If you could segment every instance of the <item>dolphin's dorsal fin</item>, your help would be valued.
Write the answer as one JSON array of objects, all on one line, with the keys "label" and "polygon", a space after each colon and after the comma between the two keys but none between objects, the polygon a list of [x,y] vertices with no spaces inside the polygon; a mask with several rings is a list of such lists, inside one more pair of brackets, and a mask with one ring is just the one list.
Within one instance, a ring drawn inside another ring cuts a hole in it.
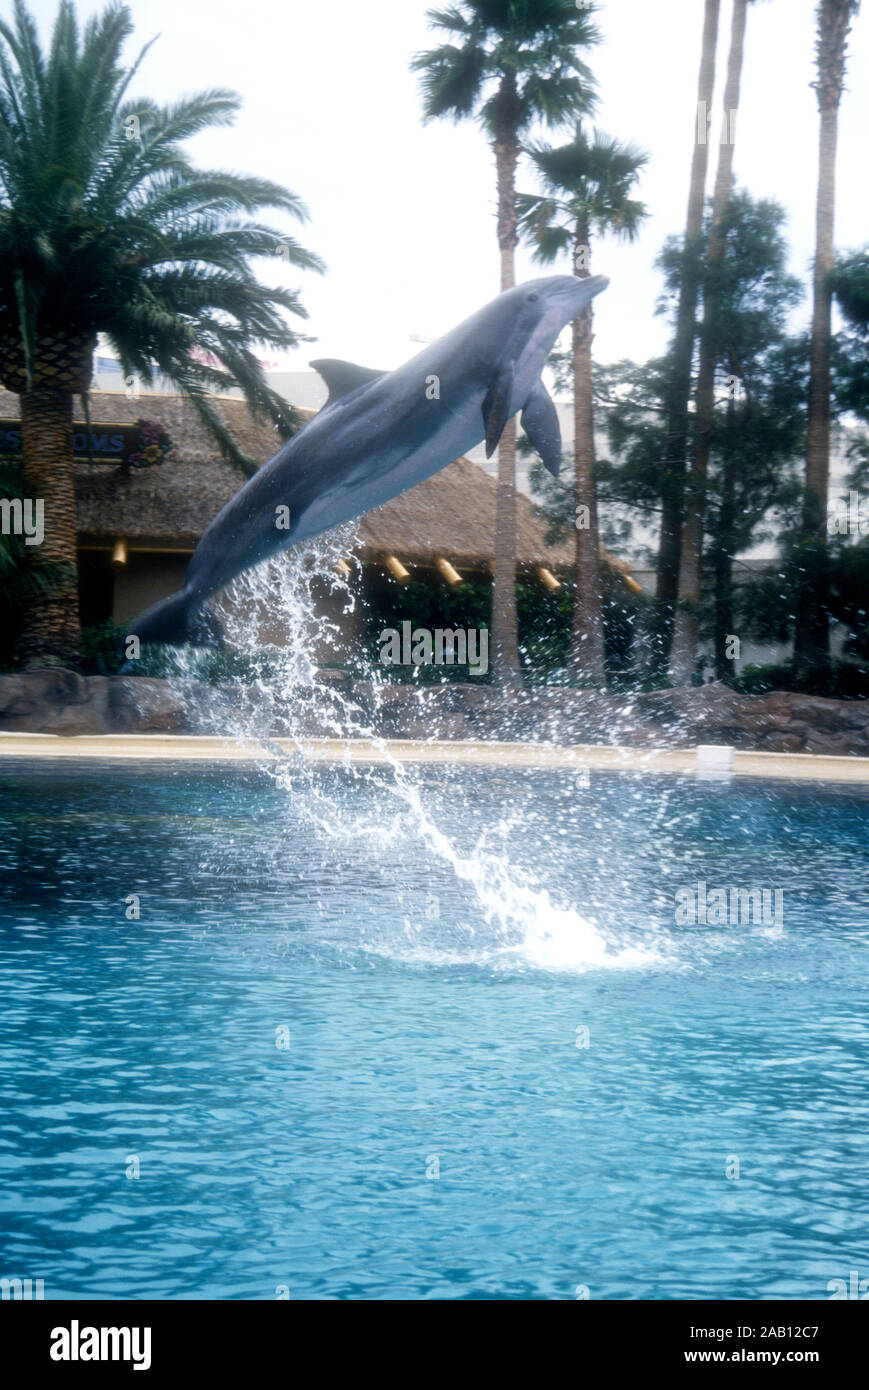
[{"label": "dolphin's dorsal fin", "polygon": [[348,393],[385,375],[383,371],[363,367],[356,364],[338,359],[318,359],[308,364],[320,374],[329,389],[329,396],[326,404],[330,405]]}]

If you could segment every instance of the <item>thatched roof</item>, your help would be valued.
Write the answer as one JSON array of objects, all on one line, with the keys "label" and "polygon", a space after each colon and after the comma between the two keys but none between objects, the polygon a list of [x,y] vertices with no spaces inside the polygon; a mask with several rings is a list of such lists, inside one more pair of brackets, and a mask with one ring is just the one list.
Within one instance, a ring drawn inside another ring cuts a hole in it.
[{"label": "thatched roof", "polygon": [[[132,548],[192,550],[210,521],[246,480],[241,472],[221,459],[218,449],[189,402],[183,396],[94,392],[89,399],[92,422],[131,423],[142,417],[161,423],[170,436],[174,447],[164,464],[125,475],[116,465],[76,463],[76,486],[79,537],[82,545],[108,545],[121,538]],[[489,568],[494,552],[496,481],[464,456],[425,481],[361,518],[355,552],[364,563],[380,562],[392,553],[408,564],[431,565],[442,555],[461,571]],[[572,563],[572,544],[546,545],[544,528],[526,497],[517,493],[517,561],[522,567],[543,566],[561,572]],[[254,421],[244,400],[216,397],[211,402],[246,453],[264,462],[279,448],[280,438],[268,423]],[[0,390],[0,416],[18,417],[18,398]],[[628,565],[607,554],[611,567],[627,573]]]}]

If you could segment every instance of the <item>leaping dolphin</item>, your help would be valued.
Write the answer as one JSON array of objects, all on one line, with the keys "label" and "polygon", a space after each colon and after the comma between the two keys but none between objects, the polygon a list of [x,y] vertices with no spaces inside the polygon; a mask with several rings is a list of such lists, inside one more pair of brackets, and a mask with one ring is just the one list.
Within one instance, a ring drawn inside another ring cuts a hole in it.
[{"label": "leaping dolphin", "polygon": [[128,633],[143,642],[206,643],[219,635],[219,624],[205,607],[206,600],[242,572],[287,547],[365,513],[424,480],[485,439],[487,457],[491,457],[507,421],[521,409],[521,424],[549,471],[558,474],[562,445],[556,409],[539,376],[560,332],[610,283],[607,277],[554,276],[532,280],[503,293],[399,368],[387,374],[329,358],[312,362],[330,389],[327,404],[262,467],[220,511],[202,536],[190,562],[182,590],[155,605],[129,625]]}]

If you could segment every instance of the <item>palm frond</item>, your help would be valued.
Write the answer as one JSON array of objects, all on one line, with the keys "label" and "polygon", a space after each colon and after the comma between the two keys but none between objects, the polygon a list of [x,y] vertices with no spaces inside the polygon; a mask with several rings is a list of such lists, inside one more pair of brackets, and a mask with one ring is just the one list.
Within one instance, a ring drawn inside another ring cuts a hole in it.
[{"label": "palm frond", "polygon": [[636,145],[614,139],[597,130],[590,137],[579,122],[576,126],[572,140],[557,147],[539,143],[529,143],[524,149],[546,189],[551,208],[538,207],[536,218],[525,211],[522,225],[525,235],[537,245],[542,225],[552,225],[557,218],[563,227],[574,228],[581,221],[602,234],[612,234],[630,241],[634,239],[647,212],[644,204],[629,194],[650,157]]},{"label": "palm frond", "polygon": [[[262,259],[279,257],[288,271],[323,271],[323,261],[283,227],[261,219],[265,208],[299,224],[309,219],[299,195],[267,179],[220,170],[197,170],[185,145],[194,134],[232,123],[241,105],[237,94],[219,86],[167,104],[128,96],[131,81],[151,46],[142,47],[132,65],[125,65],[122,51],[133,30],[129,8],[115,0],[79,29],[72,0],[61,0],[47,54],[43,56],[36,27],[22,0],[15,0],[11,22],[0,21],[0,334],[20,346],[29,380],[46,336],[81,351],[102,331],[116,348],[125,371],[150,384],[160,373],[190,395],[228,457],[244,460],[205,398],[209,389],[240,386],[250,404],[286,430],[297,424],[285,403],[268,387],[255,352],[287,349],[302,340],[295,323],[307,316],[295,285],[266,286],[259,281],[255,267]],[[217,369],[194,360],[197,345],[221,363]]]},{"label": "palm frond", "polygon": [[596,100],[594,77],[579,53],[601,40],[592,18],[597,5],[566,0],[464,0],[461,4],[427,12],[430,25],[453,40],[414,56],[411,67],[420,74],[424,119],[446,117],[457,121],[475,116],[490,134],[494,134],[498,120],[497,89],[505,74],[514,83],[519,101],[513,116],[515,135],[537,121],[554,127],[569,117],[593,111]]},{"label": "palm frond", "polygon": [[445,116],[457,121],[471,116],[479,99],[486,70],[485,53],[474,44],[461,48],[451,45],[444,45],[437,49],[418,54],[412,62],[413,68],[421,73],[424,119],[429,120]]}]

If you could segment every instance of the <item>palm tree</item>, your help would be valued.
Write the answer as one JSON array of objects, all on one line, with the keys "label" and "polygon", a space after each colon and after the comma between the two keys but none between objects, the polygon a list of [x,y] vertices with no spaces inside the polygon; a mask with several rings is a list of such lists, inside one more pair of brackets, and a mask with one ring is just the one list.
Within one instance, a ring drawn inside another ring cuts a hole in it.
[{"label": "palm tree", "polygon": [[803,573],[797,597],[794,661],[804,668],[825,664],[829,657],[829,617],[826,604],[827,566],[826,522],[829,478],[831,392],[830,357],[832,292],[830,280],[834,262],[835,179],[839,108],[843,89],[848,35],[852,20],[859,8],[859,0],[819,0],[816,10],[817,31],[816,44],[817,78],[815,89],[820,114],[819,157],[816,209],[816,248],[814,264],[808,420],[802,533]]},{"label": "palm tree", "polygon": [[34,583],[20,650],[26,665],[75,662],[80,634],[77,599],[75,490],[71,448],[73,396],[87,394],[98,332],[117,350],[125,374],[138,373],[147,385],[159,372],[193,400],[227,456],[251,469],[207,400],[208,390],[238,384],[254,410],[268,413],[285,431],[293,425],[286,403],[267,386],[253,349],[288,347],[300,340],[283,315],[306,316],[295,291],[262,287],[251,270],[251,257],[279,254],[295,267],[321,270],[319,258],[279,231],[250,218],[265,206],[304,220],[306,210],[296,195],[266,180],[194,168],[181,144],[200,130],[232,123],[240,99],[225,89],[210,90],[166,106],[125,97],[149,44],[130,67],[122,66],[122,49],[132,30],[130,11],[114,2],[80,31],[71,0],[61,0],[49,51],[43,53],[34,21],[21,0],[14,0],[14,23],[0,22],[0,381],[21,398],[24,495],[44,500],[45,540],[28,551],[35,569],[55,575],[52,585]]},{"label": "palm tree", "polygon": [[[612,234],[633,241],[646,212],[644,205],[629,195],[649,156],[637,148],[596,132],[590,141],[579,122],[572,141],[560,147],[530,146],[528,152],[546,190],[545,195],[518,195],[519,230],[535,245],[535,258],[547,264],[566,252],[571,253],[576,276],[590,276],[591,236]],[[606,684],[600,584],[592,383],[593,310],[591,304],[572,323],[572,362],[574,405],[574,473],[576,594],[568,669],[573,678],[599,685]]]},{"label": "palm tree", "polygon": [[656,598],[659,612],[660,660],[665,664],[670,641],[673,606],[677,597],[685,471],[687,451],[692,367],[696,329],[696,310],[700,281],[700,254],[709,144],[704,128],[702,139],[698,138],[700,113],[711,110],[714,80],[720,0],[705,0],[704,17],[697,96],[698,106],[694,119],[695,134],[684,237],[684,261],[680,283],[670,378],[667,394],[667,448],[662,494],[662,511],[657,564]]},{"label": "palm tree", "polygon": [[[424,118],[476,119],[492,143],[496,168],[497,200],[497,234],[501,260],[501,290],[510,289],[515,282],[514,255],[517,238],[515,179],[521,137],[535,121],[553,128],[594,108],[595,90],[591,72],[578,53],[599,41],[599,33],[592,21],[596,0],[462,0],[453,7],[428,12],[429,25],[448,34],[450,41],[414,57],[413,68],[421,73]],[[492,667],[495,679],[512,685],[519,680],[515,580],[516,565],[515,420],[504,428],[498,451],[498,481],[492,621],[493,652]]]},{"label": "palm tree", "polygon": [[734,0],[727,74],[722,104],[728,137],[719,146],[706,258],[703,317],[689,471],[682,531],[677,606],[673,624],[673,640],[670,655],[670,680],[675,684],[688,684],[694,672],[699,633],[699,610],[701,583],[706,481],[708,469],[715,396],[717,283],[726,253],[726,233],[721,224],[733,191],[734,123],[739,104],[748,0]]}]

